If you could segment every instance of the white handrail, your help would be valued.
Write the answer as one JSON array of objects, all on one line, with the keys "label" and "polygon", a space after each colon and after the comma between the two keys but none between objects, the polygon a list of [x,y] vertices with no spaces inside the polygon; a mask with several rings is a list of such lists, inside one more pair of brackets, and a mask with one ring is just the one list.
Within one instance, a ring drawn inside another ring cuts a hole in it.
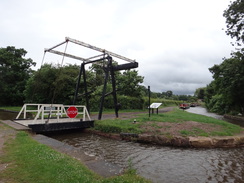
[{"label": "white handrail", "polygon": [[[48,122],[51,117],[57,119],[58,123],[60,119],[60,117],[68,117],[66,110],[71,106],[71,105],[56,104],[24,104],[17,116],[16,119],[20,119],[19,118],[22,113],[24,114],[24,119],[26,119],[26,116],[27,112],[32,112],[37,113],[34,118],[33,121],[35,124],[36,120],[41,119],[41,122],[44,123],[48,123]],[[78,111],[77,117],[79,115],[83,115],[82,121],[86,121],[86,116],[91,122],[91,119],[86,107],[87,106],[81,105],[72,105],[74,107],[75,107],[79,110]],[[34,107],[37,109],[30,109],[27,107]],[[73,118],[72,121],[74,120]]]}]

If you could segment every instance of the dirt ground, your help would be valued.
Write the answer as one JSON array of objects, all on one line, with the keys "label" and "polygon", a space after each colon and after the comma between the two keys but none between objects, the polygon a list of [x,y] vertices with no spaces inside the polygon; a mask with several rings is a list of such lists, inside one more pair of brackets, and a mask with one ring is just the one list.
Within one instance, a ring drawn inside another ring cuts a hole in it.
[{"label": "dirt ground", "polygon": [[[142,126],[144,131],[137,139],[138,142],[149,143],[163,145],[175,146],[186,147],[207,147],[205,148],[212,147],[235,147],[244,145],[244,129],[240,134],[236,134],[235,137],[211,137],[205,138],[200,135],[210,134],[211,132],[222,131],[222,126],[217,125],[213,124],[201,123],[194,121],[188,121],[177,123],[164,122],[164,123],[149,121]],[[119,113],[119,119],[131,119],[136,118],[137,115],[141,113],[148,113],[144,111],[145,112],[137,112]],[[118,134],[108,134],[96,131],[90,133],[96,133],[103,136],[116,139],[119,139]],[[120,138],[127,140],[135,140],[134,136],[129,136],[125,134],[120,134]],[[162,113],[172,111],[175,107],[166,107],[161,109],[157,112]],[[101,119],[115,119],[115,114],[104,114]],[[93,119],[97,119],[96,116],[92,116]],[[153,112],[156,113],[156,111]]]},{"label": "dirt ground", "polygon": [[[209,124],[205,124],[192,121],[188,121],[183,123],[174,123],[166,122],[162,123],[158,122],[151,122],[149,121],[144,125],[143,129],[145,130],[144,134],[151,135],[162,135],[181,136],[183,135],[179,132],[182,130],[191,131],[194,129],[202,130],[208,132],[217,131],[221,131],[221,127],[217,125]],[[143,113],[147,113],[145,112],[130,112],[126,113],[119,113],[119,118],[123,119],[127,119],[136,118],[136,115]],[[161,113],[172,111],[175,107],[167,107],[163,108],[160,108],[158,112]],[[115,118],[115,114],[104,114],[101,119],[111,119]],[[95,120],[97,116],[93,115],[92,116]],[[156,113],[156,110],[154,110],[154,113]]]},{"label": "dirt ground", "polygon": [[158,122],[147,122],[146,125],[144,125],[143,129],[145,130],[144,134],[153,135],[157,134],[158,135],[164,135],[177,136],[181,136],[183,135],[179,132],[182,130],[188,131],[192,131],[196,130],[196,134],[198,130],[200,132],[202,131],[200,130],[207,132],[217,131],[221,131],[222,129],[222,127],[217,125],[210,124],[206,124],[200,123],[193,121],[185,121],[187,122],[179,123],[174,123],[166,122],[162,123]]}]

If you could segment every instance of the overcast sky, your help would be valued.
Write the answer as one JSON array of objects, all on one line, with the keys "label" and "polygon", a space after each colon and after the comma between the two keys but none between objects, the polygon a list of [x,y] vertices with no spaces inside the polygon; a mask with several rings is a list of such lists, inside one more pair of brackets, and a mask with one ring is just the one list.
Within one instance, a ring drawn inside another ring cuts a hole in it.
[{"label": "overcast sky", "polygon": [[[197,88],[204,87],[211,82],[212,76],[208,69],[215,64],[220,64],[224,57],[230,57],[230,53],[234,48],[230,45],[231,40],[225,33],[226,24],[223,15],[223,11],[228,7],[230,0],[113,0],[0,0],[0,47],[13,46],[17,48],[23,48],[29,53],[25,56],[34,60],[37,64],[35,70],[40,68],[44,52],[44,48],[49,48],[65,40],[65,37],[70,37],[116,53],[135,60],[139,63],[138,74],[144,77],[144,86],[150,85],[153,92],[160,92],[171,90],[175,94],[193,94]],[[67,53],[71,53],[85,58],[89,57],[89,52],[80,48],[81,47],[68,44]],[[44,63],[61,63],[62,57],[49,53],[45,55]],[[79,63],[79,61],[71,61],[65,58],[64,63]]]}]

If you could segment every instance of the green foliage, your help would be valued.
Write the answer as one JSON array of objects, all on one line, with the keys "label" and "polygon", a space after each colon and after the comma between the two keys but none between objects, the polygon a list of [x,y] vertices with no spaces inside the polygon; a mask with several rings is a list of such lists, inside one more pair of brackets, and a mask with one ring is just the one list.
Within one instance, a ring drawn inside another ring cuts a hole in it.
[{"label": "green foliage", "polygon": [[78,161],[64,154],[59,153],[48,147],[44,145],[38,143],[29,137],[28,133],[22,132],[17,133],[17,137],[7,144],[7,148],[5,150],[5,157],[1,156],[1,162],[9,164],[8,168],[3,171],[0,171],[0,175],[1,179],[7,182],[13,182],[44,183],[48,182],[57,183],[69,183],[73,182],[80,183],[105,183],[126,182],[130,183],[134,182],[143,183],[148,181],[136,175],[129,172],[123,175],[109,178],[103,178],[91,171],[85,166]]},{"label": "green foliage", "polygon": [[[234,114],[240,113],[244,115],[244,61],[244,48],[240,47],[237,52],[233,52],[231,58],[225,59],[220,65],[215,65],[209,69],[213,76],[214,80],[207,86],[205,98],[206,106],[210,111],[216,112],[221,114],[225,113],[229,113]],[[226,19],[227,29],[226,33],[232,37],[230,38],[236,38],[236,42],[238,46],[241,46],[241,43],[244,43],[244,23],[243,25],[244,17],[244,0],[237,0],[232,2],[226,10],[225,10],[223,15]]]},{"label": "green foliage", "polygon": [[137,97],[133,97],[122,95],[123,96],[118,96],[118,100],[121,105],[121,109],[142,109],[146,108],[144,106],[144,102],[145,102],[143,98]]},{"label": "green foliage", "polygon": [[244,85],[244,52],[236,52],[232,53],[232,57],[223,61],[220,65],[215,65],[209,69],[212,74],[214,79],[208,87],[207,85],[206,94],[206,105],[208,109],[214,112],[221,113],[221,114],[236,111],[239,113],[244,114],[244,89],[243,91]]},{"label": "green foliage", "polygon": [[127,133],[141,133],[142,131],[142,130],[138,128],[139,124],[133,124],[133,119],[128,120],[118,119],[113,120],[109,119],[110,120],[100,120],[95,122],[95,130],[98,130],[107,133],[122,133],[120,132]]},{"label": "green foliage", "polygon": [[[62,67],[57,66],[49,64],[46,64],[37,71],[34,74],[28,81],[25,93],[26,98],[26,102],[43,103],[58,103],[71,104],[73,99],[76,84],[79,71],[79,66],[74,65],[70,65]],[[143,82],[143,77],[139,76],[137,71],[131,71],[127,70],[124,73],[116,72],[116,79],[118,91],[117,94],[118,101],[122,106],[123,109],[142,109],[144,102],[141,96],[141,87],[139,87],[139,83]],[[104,85],[104,73],[103,69],[99,66],[93,65],[90,69],[86,71],[86,77],[87,85],[89,96],[90,109],[93,111],[97,111],[99,108]],[[112,95],[112,84],[108,82],[106,90],[107,95],[104,102],[104,108],[110,109],[114,108],[114,103]],[[80,88],[78,94],[78,98],[76,104],[81,104],[85,105],[85,101],[84,82],[81,78]]]},{"label": "green foliage", "polygon": [[227,9],[225,10],[223,15],[226,19],[226,20],[227,27],[226,34],[231,36],[231,38],[236,38],[237,42],[237,43],[240,47],[242,41],[243,44],[244,42],[244,22],[243,24],[244,18],[244,1],[242,0],[236,0],[232,2],[231,3]]},{"label": "green foliage", "polygon": [[33,59],[26,59],[24,58],[27,53],[24,49],[16,49],[16,48],[12,46],[8,46],[7,48],[0,48],[0,101],[0,105],[22,105],[23,103],[24,97],[23,92],[25,88],[26,83],[33,71],[32,72],[31,66],[34,66],[36,63],[31,60]]},{"label": "green foliage", "polygon": [[76,65],[70,65],[62,67],[55,66],[50,64],[44,64],[39,70],[34,73],[32,77],[28,80],[25,92],[26,100],[26,102],[39,103],[54,103],[71,104],[72,99],[73,99],[75,87],[76,85],[76,81],[79,71],[79,67]]},{"label": "green foliage", "polygon": [[227,106],[225,102],[224,104],[225,98],[224,100],[223,95],[219,94],[218,96],[218,94],[213,96],[212,97],[206,104],[206,105],[211,112],[222,114],[226,113],[227,109]]},{"label": "green foliage", "polygon": [[[196,102],[197,98],[195,96],[187,95],[174,95],[172,91],[168,90],[168,91],[160,93],[158,92],[152,92],[151,90],[151,98],[156,98],[162,100],[160,99],[168,100],[172,100],[179,101],[180,99],[181,103],[183,101],[192,102]],[[145,96],[148,96],[148,92],[143,92],[147,95],[143,95]]]},{"label": "green foliage", "polygon": [[195,94],[194,92],[194,96],[198,98],[199,99],[204,99],[205,97],[205,93],[206,87],[202,88],[200,88],[196,89]]},{"label": "green foliage", "polygon": [[[134,97],[123,95],[117,95],[117,100],[121,107],[120,109],[124,110],[125,109],[143,109],[144,107],[144,99],[139,97]],[[98,86],[96,92],[95,90],[93,94],[91,94],[90,101],[91,110],[94,111],[98,111],[102,92],[103,86]],[[104,106],[105,109],[112,109],[114,108],[114,104],[113,97],[112,95],[109,95],[105,97]],[[110,84],[106,87],[111,91],[112,90],[112,86]]]},{"label": "green foliage", "polygon": [[[159,98],[151,98],[151,103],[162,103],[161,107],[173,106],[177,106],[181,103],[183,102],[179,100],[174,100]],[[144,101],[148,101],[148,98],[144,97]],[[148,106],[145,106],[146,109]],[[147,102],[146,102],[147,104],[149,103]]]},{"label": "green foliage", "polygon": [[139,87],[139,84],[142,83],[144,78],[143,77],[138,75],[138,71],[134,70],[127,70],[122,73],[123,74],[118,74],[117,78],[118,92],[119,95],[124,95],[132,97],[142,97],[141,92],[141,87]]}]

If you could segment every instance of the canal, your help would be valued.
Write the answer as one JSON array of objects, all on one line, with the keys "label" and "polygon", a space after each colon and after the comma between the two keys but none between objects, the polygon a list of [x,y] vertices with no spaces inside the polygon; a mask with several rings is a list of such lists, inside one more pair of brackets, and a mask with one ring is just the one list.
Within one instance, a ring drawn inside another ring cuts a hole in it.
[{"label": "canal", "polygon": [[[90,156],[94,156],[98,159],[102,159],[109,162],[117,164],[125,169],[130,164],[136,169],[138,174],[157,183],[167,182],[168,183],[208,183],[227,183],[231,182],[236,183],[244,183],[244,160],[243,162],[244,147],[236,148],[199,149],[166,147],[122,141],[118,141],[87,133],[76,132],[74,133],[70,133],[51,135],[51,137],[80,149]],[[200,113],[204,115],[215,115],[206,112],[198,112],[205,110],[198,107],[189,109],[188,112]],[[211,116],[217,118],[222,116]]]},{"label": "canal", "polygon": [[200,106],[196,107],[191,107],[185,111],[189,112],[194,113],[207,116],[212,117],[218,119],[224,120],[231,123],[244,127],[244,122],[242,121],[227,119],[225,118],[221,115],[220,115],[213,113],[207,111],[206,108]]},{"label": "canal", "polygon": [[[71,134],[55,135],[51,137],[81,149],[91,156],[95,156],[99,159],[103,159],[109,162],[117,164],[125,169],[130,163],[136,169],[138,174],[157,183],[165,182],[170,183],[207,183],[205,182],[214,183],[222,183],[226,182],[244,183],[244,163],[243,161],[244,147],[236,148],[199,149],[181,148],[166,147],[122,141],[117,141],[92,134],[82,133],[75,133]],[[191,108],[187,111],[222,119],[222,116],[207,112],[205,108],[199,107]]]}]

